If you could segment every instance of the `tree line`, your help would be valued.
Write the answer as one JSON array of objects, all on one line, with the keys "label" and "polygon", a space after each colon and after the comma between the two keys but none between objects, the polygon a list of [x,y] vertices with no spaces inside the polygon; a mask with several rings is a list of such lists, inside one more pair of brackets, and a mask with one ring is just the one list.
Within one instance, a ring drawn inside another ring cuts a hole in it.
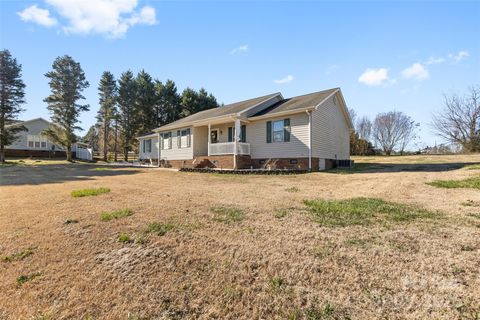
[{"label": "tree line", "polygon": [[[399,111],[392,111],[378,114],[373,121],[366,117],[357,118],[356,111],[350,108],[349,112],[355,127],[350,136],[351,155],[372,155],[379,152],[389,155],[395,152],[403,154],[408,146],[418,137],[419,123],[415,122],[411,117]],[[480,86],[471,86],[463,97],[458,94],[444,95],[444,102],[442,107],[432,114],[432,121],[430,125],[433,131],[445,141],[459,147],[462,152],[467,153],[480,152]],[[450,149],[443,146],[435,149]]]},{"label": "tree line", "polygon": [[107,161],[109,152],[114,152],[114,161],[117,161],[117,154],[118,146],[122,150],[125,162],[128,158],[128,153],[136,144],[136,137],[141,134],[150,133],[153,129],[200,111],[220,106],[215,97],[202,88],[198,92],[188,87],[179,95],[174,81],[168,80],[164,83],[151,77],[146,71],[142,70],[136,76],[130,71],[123,72],[117,82],[112,73],[108,71],[103,72],[98,88],[99,96],[99,110],[97,114],[97,122],[88,132],[84,139],[95,149],[102,150],[103,158]]},{"label": "tree line", "polygon": [[[173,80],[168,80],[164,83],[151,77],[146,71],[142,70],[136,76],[130,71],[123,72],[117,81],[111,72],[104,71],[98,86],[99,98],[99,110],[97,114],[97,122],[86,135],[85,140],[102,150],[104,160],[107,160],[108,153],[113,151],[117,161],[117,150],[121,150],[126,161],[129,153],[136,145],[135,137],[143,133],[147,133],[155,128],[200,111],[219,106],[215,97],[203,89],[197,91],[187,87],[180,95]],[[80,114],[90,109],[90,105],[80,103],[84,100],[83,91],[90,86],[79,63],[66,54],[55,59],[52,65],[52,70],[46,73],[51,92],[44,100],[51,115],[52,125],[43,132],[51,141],[67,150],[67,159],[71,160],[72,145],[79,140],[74,131],[80,130],[79,121]],[[357,118],[355,111],[349,110],[355,128],[350,137],[352,155],[367,155],[376,153],[375,146],[388,156],[394,152],[403,153],[407,147],[417,136],[419,125],[409,116],[399,111],[394,111],[378,114],[373,121],[366,117]],[[480,152],[480,86],[472,86],[464,97],[457,94],[444,96],[444,104],[432,116],[431,125],[435,133],[446,141],[461,147],[462,152]],[[17,140],[19,132],[26,129],[18,121],[19,115],[24,111],[25,97],[25,84],[22,79],[22,67],[8,50],[1,50],[0,55],[0,163],[5,163],[5,147]]]},{"label": "tree line", "polygon": [[407,147],[417,136],[417,132],[419,125],[409,116],[399,111],[392,111],[384,113],[379,113],[372,122],[368,117],[364,116],[358,119],[355,111],[351,108],[349,111],[354,128],[350,135],[351,155],[372,155],[379,153],[375,146],[379,149],[386,155],[390,155],[396,151],[403,155]]},{"label": "tree line", "polygon": [[[149,132],[158,127],[194,113],[219,106],[215,97],[202,88],[198,91],[187,87],[180,95],[173,80],[168,80],[164,83],[151,77],[144,69],[135,75],[129,70],[122,73],[117,81],[110,71],[103,72],[98,86],[99,100],[99,109],[96,117],[97,122],[86,135],[85,141],[93,145],[97,144],[101,148],[104,160],[108,160],[108,153],[114,151],[115,162],[117,158],[117,151],[121,150],[126,162],[128,158],[128,153],[137,145],[136,136]],[[71,161],[72,147],[79,139],[74,132],[81,130],[79,117],[82,112],[89,111],[90,105],[81,103],[85,98],[82,93],[90,85],[80,64],[67,54],[56,58],[52,65],[52,70],[46,73],[51,92],[44,100],[51,115],[52,126],[42,132],[48,139],[66,150],[67,160]],[[1,92],[0,119],[0,163],[5,161],[4,148],[17,139],[19,131],[26,130],[23,126],[7,126],[18,121],[18,116],[25,110],[21,107],[25,102],[25,85],[22,79],[22,67],[8,50],[1,50],[0,55],[0,88]]]}]

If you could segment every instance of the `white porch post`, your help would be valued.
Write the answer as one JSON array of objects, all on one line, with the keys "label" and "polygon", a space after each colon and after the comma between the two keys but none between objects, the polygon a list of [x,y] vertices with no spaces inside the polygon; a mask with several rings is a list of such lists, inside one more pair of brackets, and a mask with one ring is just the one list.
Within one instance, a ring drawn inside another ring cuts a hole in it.
[{"label": "white porch post", "polygon": [[240,140],[240,136],[241,126],[239,118],[235,119],[235,126],[234,147],[234,169],[237,169],[237,163],[236,159],[238,151],[238,141]]},{"label": "white porch post", "polygon": [[309,165],[309,169],[311,172],[312,166],[312,113],[309,111],[307,111],[309,122],[308,129],[309,127],[309,142],[308,147]]},{"label": "white porch post", "polygon": [[211,135],[210,137],[211,133],[211,125],[209,122],[208,126],[207,139],[208,150],[207,151],[207,155],[210,156],[210,147]]},{"label": "white porch post", "polygon": [[161,148],[160,133],[158,133],[158,139],[157,156],[157,164],[159,168],[160,166],[160,162],[161,152],[160,150]]}]

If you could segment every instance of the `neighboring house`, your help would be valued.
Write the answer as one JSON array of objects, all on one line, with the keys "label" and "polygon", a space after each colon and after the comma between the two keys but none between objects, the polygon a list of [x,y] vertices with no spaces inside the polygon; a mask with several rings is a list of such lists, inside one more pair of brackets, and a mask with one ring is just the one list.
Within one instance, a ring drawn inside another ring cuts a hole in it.
[{"label": "neighboring house", "polygon": [[231,169],[260,168],[271,165],[277,168],[324,170],[343,163],[339,160],[349,160],[350,148],[350,134],[352,123],[340,88],[327,90],[286,99],[280,93],[276,93],[199,112],[158,128],[152,133],[138,137],[140,144],[140,159],[156,163],[160,158],[160,165],[170,167],[213,167]]},{"label": "neighboring house", "polygon": [[[23,121],[19,121],[13,124],[9,125],[9,127],[18,126],[22,126],[28,129],[18,133],[18,138],[11,144],[5,147],[6,157],[66,157],[65,149],[55,144],[42,135],[42,131],[49,127],[52,123],[42,118],[37,118],[31,120]],[[85,145],[81,143],[77,143],[73,145],[72,150],[73,157],[89,160],[91,160],[91,152],[89,153]]]}]

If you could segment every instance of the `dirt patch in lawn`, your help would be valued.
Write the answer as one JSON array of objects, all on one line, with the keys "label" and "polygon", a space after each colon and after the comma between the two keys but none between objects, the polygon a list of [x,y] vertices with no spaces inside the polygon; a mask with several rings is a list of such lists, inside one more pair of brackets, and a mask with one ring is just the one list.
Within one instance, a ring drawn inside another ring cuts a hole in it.
[{"label": "dirt patch in lawn", "polygon": [[[94,170],[88,165],[21,166],[0,167],[0,257],[16,257],[0,263],[0,319],[82,319],[367,319],[380,318],[403,319],[475,319],[480,313],[480,217],[477,205],[480,201],[480,190],[471,188],[447,189],[430,186],[426,183],[437,180],[460,180],[477,176],[478,172],[466,169],[466,164],[480,163],[480,156],[356,158],[362,170],[353,174],[317,173],[294,176],[251,176],[219,177],[211,174],[185,173],[155,169],[130,169]],[[361,204],[367,209],[368,223],[318,223],[312,213],[336,220],[335,211],[347,222],[352,207],[358,199],[377,199]],[[71,190],[107,187],[111,192],[95,197],[72,198]],[[98,217],[105,212],[114,212],[128,207],[134,215],[105,222]],[[33,254],[20,258],[26,248],[34,248]],[[127,235],[131,241],[120,241],[120,235]],[[315,211],[309,211],[308,203],[316,204]],[[402,219],[402,212],[415,219]],[[367,169],[370,163],[377,164],[374,170]],[[431,218],[439,212],[441,218]]]}]

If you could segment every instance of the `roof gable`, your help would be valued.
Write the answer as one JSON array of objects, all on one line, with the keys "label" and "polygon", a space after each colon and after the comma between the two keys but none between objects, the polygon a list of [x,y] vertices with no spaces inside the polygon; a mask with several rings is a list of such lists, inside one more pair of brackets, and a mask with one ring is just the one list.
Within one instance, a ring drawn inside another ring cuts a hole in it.
[{"label": "roof gable", "polygon": [[163,129],[176,128],[185,125],[190,125],[193,123],[207,120],[217,118],[232,116],[239,116],[243,113],[257,106],[262,103],[270,100],[282,95],[279,93],[275,93],[267,95],[223,106],[202,111],[196,113],[161,127],[154,130],[155,131],[160,131]]}]

